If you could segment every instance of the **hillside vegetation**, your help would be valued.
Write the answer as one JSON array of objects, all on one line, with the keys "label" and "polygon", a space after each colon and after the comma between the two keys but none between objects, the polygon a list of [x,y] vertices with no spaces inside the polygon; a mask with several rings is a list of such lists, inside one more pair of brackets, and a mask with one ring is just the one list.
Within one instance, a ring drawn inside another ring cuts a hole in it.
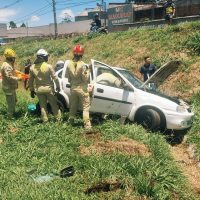
[{"label": "hillside vegetation", "polygon": [[[30,39],[19,39],[11,45],[17,52],[18,58],[18,68],[23,69],[22,65],[25,59],[29,57],[33,60],[36,52],[40,48],[45,48],[51,54],[50,61],[53,65],[60,59],[64,60],[69,59],[73,56],[71,52],[75,44],[79,43],[85,46],[85,52],[84,61],[89,63],[91,58],[107,63],[114,66],[122,66],[130,69],[138,74],[138,69],[143,62],[143,57],[146,55],[150,55],[154,63],[159,67],[166,62],[173,59],[179,59],[183,61],[183,65],[181,71],[175,75],[167,88],[176,91],[179,96],[188,97],[200,90],[199,86],[200,84],[200,80],[198,76],[200,60],[198,54],[200,54],[200,22],[193,22],[191,23],[184,23],[179,25],[167,27],[160,29],[141,29],[131,30],[124,32],[110,33],[107,35],[100,35],[78,36],[73,38],[53,40],[43,39],[34,40]],[[0,47],[0,54],[2,55],[4,47]]]},{"label": "hillside vegetation", "polygon": [[[99,123],[92,123],[99,132],[90,135],[82,134],[82,122],[79,118],[77,127],[73,127],[67,124],[68,113],[63,114],[63,122],[59,123],[52,120],[46,124],[39,123],[39,117],[27,114],[27,104],[37,101],[30,98],[28,92],[23,90],[18,91],[17,115],[15,121],[10,121],[5,118],[6,108],[5,99],[2,91],[0,89],[0,100],[1,104],[0,111],[0,199],[19,199],[23,200],[32,199],[36,200],[51,199],[90,199],[159,200],[199,200],[200,189],[199,180],[195,185],[179,166],[180,160],[176,162],[171,153],[171,147],[168,142],[170,138],[160,133],[152,133],[135,124],[122,125],[116,120],[107,119]],[[72,57],[71,51],[74,45],[78,43],[83,44],[86,49],[84,59],[86,63],[92,58],[114,66],[122,66],[129,69],[139,75],[138,68],[143,62],[144,55],[150,55],[155,64],[159,67],[166,62],[173,59],[180,59],[183,63],[179,72],[172,76],[163,88],[167,92],[183,97],[189,101],[195,114],[193,126],[186,136],[185,146],[194,145],[196,158],[200,157],[200,81],[199,77],[200,53],[200,22],[193,22],[167,27],[163,29],[140,29],[123,32],[111,33],[107,35],[97,35],[79,36],[74,38],[53,40],[41,39],[36,40],[28,39],[19,39],[8,46],[16,50],[18,56],[17,67],[23,71],[22,63],[28,58],[34,59],[35,54],[39,48],[45,48],[50,54],[50,63],[55,64],[58,59],[66,60]],[[75,175],[64,179],[59,177],[59,171],[65,167],[71,165],[75,167]],[[50,180],[42,180],[41,176],[50,176]],[[1,56],[5,47],[0,47]]]}]

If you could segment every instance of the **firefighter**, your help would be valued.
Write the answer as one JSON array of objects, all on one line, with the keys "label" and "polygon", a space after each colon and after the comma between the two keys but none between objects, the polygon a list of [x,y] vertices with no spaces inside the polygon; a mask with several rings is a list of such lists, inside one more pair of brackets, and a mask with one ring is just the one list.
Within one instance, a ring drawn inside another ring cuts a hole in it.
[{"label": "firefighter", "polygon": [[29,86],[31,94],[32,99],[33,98],[37,95],[39,102],[41,110],[41,117],[43,122],[47,122],[48,121],[47,108],[47,101],[50,105],[53,113],[55,117],[59,122],[61,118],[61,112],[58,107],[57,103],[57,99],[55,96],[54,83],[55,81],[56,88],[56,92],[60,92],[60,88],[59,81],[51,65],[48,64],[48,54],[46,50],[42,49],[41,49],[36,53],[37,57],[33,65],[31,66],[30,71]]},{"label": "firefighter", "polygon": [[16,90],[18,87],[18,81],[22,79],[18,77],[17,78],[14,65],[16,57],[16,54],[14,50],[9,48],[6,48],[4,52],[4,56],[6,59],[6,60],[2,65],[1,69],[2,79],[2,88],[4,93],[5,93],[7,105],[7,113],[9,118],[13,118],[14,112],[15,114],[15,109],[17,100],[16,95]]},{"label": "firefighter", "polygon": [[73,50],[73,54],[74,56],[72,60],[68,61],[67,66],[67,72],[66,76],[68,80],[71,85],[70,107],[69,120],[69,121],[73,126],[75,116],[80,103],[82,105],[83,109],[83,117],[84,127],[87,131],[91,129],[91,124],[89,116],[90,100],[90,96],[88,90],[89,77],[90,71],[88,66],[82,61],[82,57],[84,53],[84,48],[80,45],[76,45]]},{"label": "firefighter", "polygon": [[103,84],[105,85],[119,88],[122,87],[122,83],[121,79],[118,79],[120,78],[112,74],[111,71],[107,70],[102,70],[101,68],[100,73],[97,77],[96,80],[97,83]]}]

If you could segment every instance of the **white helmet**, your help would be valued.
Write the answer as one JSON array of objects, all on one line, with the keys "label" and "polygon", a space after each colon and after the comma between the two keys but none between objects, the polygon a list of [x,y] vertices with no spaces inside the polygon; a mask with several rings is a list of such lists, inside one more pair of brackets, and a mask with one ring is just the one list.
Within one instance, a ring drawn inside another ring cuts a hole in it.
[{"label": "white helmet", "polygon": [[64,66],[64,61],[60,60],[58,61],[57,61],[56,65],[62,65],[63,64]]},{"label": "white helmet", "polygon": [[36,54],[38,56],[48,56],[48,55],[47,51],[43,49],[39,49]]}]

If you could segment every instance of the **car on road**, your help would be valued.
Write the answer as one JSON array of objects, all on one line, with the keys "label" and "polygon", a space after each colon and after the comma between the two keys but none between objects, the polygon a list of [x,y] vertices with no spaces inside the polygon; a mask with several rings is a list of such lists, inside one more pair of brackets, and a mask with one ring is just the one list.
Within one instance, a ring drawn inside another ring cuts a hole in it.
[{"label": "car on road", "polygon": [[[113,67],[95,60],[91,60],[91,67],[90,82],[93,86],[93,91],[91,95],[91,104],[90,113],[96,113],[109,114],[122,116],[127,118],[131,121],[142,125],[146,128],[152,130],[164,130],[168,129],[173,130],[185,130],[192,126],[192,122],[193,113],[191,110],[189,105],[184,101],[174,97],[168,96],[160,92],[158,88],[171,74],[178,70],[181,65],[180,61],[171,61],[160,68],[144,83],[138,79],[127,69],[117,67]],[[60,93],[58,95],[58,102],[63,111],[69,109],[70,97],[70,84],[68,81],[66,74],[67,64],[60,70],[56,72],[59,78],[61,89]],[[105,72],[113,75],[121,83],[116,86],[108,82],[110,81],[98,81],[98,76]]]},{"label": "car on road", "polygon": [[3,38],[0,38],[0,46],[3,46],[7,44]]}]

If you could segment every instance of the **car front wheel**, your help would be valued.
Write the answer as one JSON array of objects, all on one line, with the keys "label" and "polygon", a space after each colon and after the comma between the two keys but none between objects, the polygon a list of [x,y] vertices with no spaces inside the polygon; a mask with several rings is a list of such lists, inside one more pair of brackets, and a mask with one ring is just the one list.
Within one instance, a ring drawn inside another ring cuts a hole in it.
[{"label": "car front wheel", "polygon": [[160,115],[156,110],[149,108],[150,109],[145,109],[139,112],[138,117],[137,115],[136,121],[140,124],[145,128],[150,130],[153,131],[159,130],[161,126],[161,119]]}]

